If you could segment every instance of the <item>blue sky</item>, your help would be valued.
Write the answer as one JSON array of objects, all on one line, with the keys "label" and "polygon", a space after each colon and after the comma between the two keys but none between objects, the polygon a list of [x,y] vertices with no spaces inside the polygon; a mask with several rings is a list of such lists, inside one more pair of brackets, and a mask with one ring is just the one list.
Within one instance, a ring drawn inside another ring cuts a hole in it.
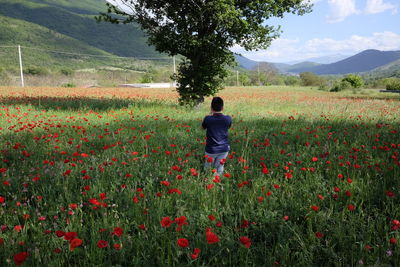
[{"label": "blue sky", "polygon": [[391,50],[400,50],[400,0],[304,0],[314,2],[313,12],[302,16],[288,14],[282,19],[274,19],[266,22],[270,25],[281,25],[282,33],[279,39],[275,40],[267,50],[253,51],[247,51],[237,46],[231,49],[253,60],[275,62],[287,62],[305,60],[311,58],[328,56],[340,54],[345,55],[353,55],[366,49]]}]

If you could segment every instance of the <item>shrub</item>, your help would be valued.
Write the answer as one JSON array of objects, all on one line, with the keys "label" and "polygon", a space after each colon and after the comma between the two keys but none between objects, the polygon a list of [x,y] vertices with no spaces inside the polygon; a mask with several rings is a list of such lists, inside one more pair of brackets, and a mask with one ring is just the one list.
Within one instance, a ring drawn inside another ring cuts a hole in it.
[{"label": "shrub", "polygon": [[364,81],[363,80],[360,76],[352,74],[348,74],[341,80],[348,82],[351,86],[351,87],[355,88],[359,88],[363,86],[364,85]]},{"label": "shrub", "polygon": [[61,68],[60,73],[66,76],[69,76],[73,74],[75,72],[73,70],[69,69],[62,69]]},{"label": "shrub", "polygon": [[389,81],[387,81],[386,85],[386,89],[389,90],[400,90],[400,79],[399,79],[391,78],[393,79],[389,79]]},{"label": "shrub", "polygon": [[343,80],[339,82],[336,82],[330,91],[333,92],[337,92],[342,91],[347,89],[352,88],[351,82],[350,84],[348,81],[345,80]]},{"label": "shrub", "polygon": [[23,70],[24,74],[37,75],[44,75],[48,74],[48,70],[44,68],[35,66],[30,66]]},{"label": "shrub", "polygon": [[300,74],[300,76],[301,82],[303,86],[319,86],[325,81],[321,77],[313,73],[309,72],[304,72]]},{"label": "shrub", "polygon": [[65,83],[67,84],[62,84],[61,87],[70,88],[76,87],[77,86],[73,83]]}]

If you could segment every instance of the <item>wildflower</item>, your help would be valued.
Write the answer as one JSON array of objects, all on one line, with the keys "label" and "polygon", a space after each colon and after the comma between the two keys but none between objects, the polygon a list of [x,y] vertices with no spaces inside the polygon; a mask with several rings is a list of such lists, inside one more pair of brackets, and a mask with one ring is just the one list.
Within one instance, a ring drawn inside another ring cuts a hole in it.
[{"label": "wildflower", "polygon": [[191,253],[191,257],[193,260],[197,259],[201,251],[199,248],[195,248],[192,254]]},{"label": "wildflower", "polygon": [[104,240],[99,240],[97,243],[97,247],[100,248],[104,248],[108,246],[108,242]]},{"label": "wildflower", "polygon": [[318,211],[319,209],[319,207],[315,205],[311,206],[311,209],[315,211]]},{"label": "wildflower", "polygon": [[27,252],[22,252],[18,253],[13,256],[14,262],[17,266],[19,266],[23,264],[23,263],[29,255]]},{"label": "wildflower", "polygon": [[206,239],[208,244],[212,244],[216,243],[220,241],[218,236],[214,233],[210,230],[212,229],[207,229],[206,234]]},{"label": "wildflower", "polygon": [[185,248],[189,246],[189,241],[185,238],[179,238],[177,241],[177,245],[183,248]]},{"label": "wildflower", "polygon": [[163,228],[167,228],[170,227],[173,222],[170,218],[171,217],[163,217],[161,221],[161,224]]},{"label": "wildflower", "polygon": [[242,244],[247,248],[249,248],[251,245],[251,240],[246,236],[241,236],[243,237],[239,237],[241,238],[239,239]]},{"label": "wildflower", "polygon": [[316,232],[315,235],[317,238],[323,238],[324,236],[324,234],[320,232]]},{"label": "wildflower", "polygon": [[350,211],[354,211],[356,207],[354,205],[350,204],[347,206],[347,209]]},{"label": "wildflower", "polygon": [[123,234],[123,229],[119,227],[115,227],[112,233],[111,234],[116,236],[119,237]]},{"label": "wildflower", "polygon": [[70,251],[72,251],[77,247],[81,246],[83,242],[84,241],[78,238],[75,238],[71,240],[70,243]]}]

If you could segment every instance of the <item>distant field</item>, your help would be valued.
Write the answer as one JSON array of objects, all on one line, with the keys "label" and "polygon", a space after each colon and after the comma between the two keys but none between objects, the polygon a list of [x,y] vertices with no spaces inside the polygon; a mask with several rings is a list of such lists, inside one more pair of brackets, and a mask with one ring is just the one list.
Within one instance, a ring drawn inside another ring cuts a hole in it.
[{"label": "distant field", "polygon": [[177,93],[170,89],[102,88],[0,87],[0,212],[1,218],[0,241],[0,266],[26,265],[73,266],[204,266],[348,266],[359,265],[396,266],[400,260],[400,100],[398,95],[380,93],[374,89],[333,93],[298,87],[267,87],[227,88],[219,94],[225,99],[225,113],[233,116],[233,124],[229,133],[231,148],[223,176],[215,178],[211,170],[202,170],[205,135],[199,124],[209,111],[210,98],[198,109],[188,109],[177,105]]}]

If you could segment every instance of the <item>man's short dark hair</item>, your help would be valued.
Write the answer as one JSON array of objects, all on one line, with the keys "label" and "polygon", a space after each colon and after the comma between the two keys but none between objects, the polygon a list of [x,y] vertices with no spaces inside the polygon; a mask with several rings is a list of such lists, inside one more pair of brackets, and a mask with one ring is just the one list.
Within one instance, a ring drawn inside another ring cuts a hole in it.
[{"label": "man's short dark hair", "polygon": [[224,102],[222,98],[220,97],[213,97],[211,104],[211,107],[214,111],[219,112],[221,111],[224,105]]}]

